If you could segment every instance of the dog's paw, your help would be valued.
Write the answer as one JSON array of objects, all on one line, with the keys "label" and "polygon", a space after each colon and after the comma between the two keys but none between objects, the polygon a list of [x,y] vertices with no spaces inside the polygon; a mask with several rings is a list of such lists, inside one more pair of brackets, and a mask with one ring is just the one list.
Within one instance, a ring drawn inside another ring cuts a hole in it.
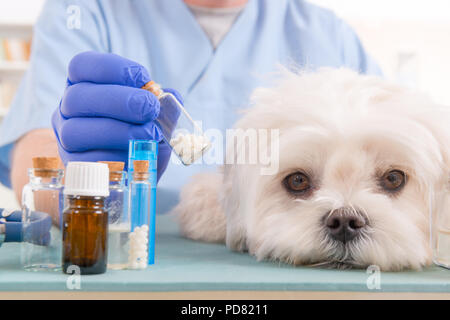
[{"label": "dog's paw", "polygon": [[180,228],[181,233],[188,238],[209,242],[219,242],[223,243],[225,241],[226,227],[226,221],[224,213],[219,203],[218,194],[222,186],[222,174],[218,173],[204,173],[196,175],[192,178],[191,182],[184,186],[181,192],[180,200],[179,204],[175,207],[172,213],[175,216]]}]

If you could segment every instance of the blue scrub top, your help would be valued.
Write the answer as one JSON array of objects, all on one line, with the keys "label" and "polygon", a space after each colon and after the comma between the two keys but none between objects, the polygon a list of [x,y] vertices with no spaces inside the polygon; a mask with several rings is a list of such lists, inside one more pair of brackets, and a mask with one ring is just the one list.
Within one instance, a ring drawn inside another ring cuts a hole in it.
[{"label": "blue scrub top", "polygon": [[[11,108],[0,129],[0,181],[9,187],[10,156],[13,143],[26,133],[34,129],[51,127],[51,114],[57,106],[65,88],[68,63],[75,54],[88,50],[115,53],[140,63],[148,68],[153,79],[165,87],[177,89],[183,96],[185,105],[194,119],[202,120],[203,129],[216,128],[221,130],[230,129],[238,116],[238,110],[246,107],[252,89],[263,83],[264,75],[277,70],[278,65],[295,65],[312,69],[323,66],[339,67],[344,66],[365,73],[380,74],[379,68],[366,53],[354,31],[330,11],[300,0],[250,0],[215,51],[206,35],[182,0],[48,0],[35,26],[34,31],[30,68],[25,74]],[[213,168],[200,165],[185,167],[171,163],[158,184],[158,212],[165,212],[176,202],[179,188],[194,173]],[[79,29],[73,18],[78,9],[80,20]]]}]

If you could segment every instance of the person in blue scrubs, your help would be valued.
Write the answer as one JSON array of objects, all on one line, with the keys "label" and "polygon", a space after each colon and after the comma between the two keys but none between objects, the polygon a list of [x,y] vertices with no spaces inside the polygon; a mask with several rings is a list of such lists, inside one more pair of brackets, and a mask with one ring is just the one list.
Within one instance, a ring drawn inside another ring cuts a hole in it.
[{"label": "person in blue scrubs", "polygon": [[[81,77],[81,82],[92,83],[103,76],[102,63],[95,60],[79,60],[68,73],[68,66],[73,57],[82,52],[113,53],[124,58],[117,64],[134,62],[146,68],[146,74],[165,88],[175,89],[183,98],[184,104],[194,119],[201,120],[204,129],[213,128],[224,130],[231,127],[238,117],[238,111],[246,107],[251,91],[263,82],[264,75],[277,70],[278,65],[294,65],[312,70],[322,66],[351,68],[363,73],[380,74],[380,70],[363,48],[356,34],[349,26],[330,11],[300,0],[98,0],[48,0],[35,26],[30,66],[23,79],[10,109],[0,129],[0,181],[5,185],[13,188],[20,199],[21,189],[27,181],[26,171],[33,156],[58,155],[58,143],[62,139],[70,143],[79,138],[76,133],[63,133],[64,123],[54,131],[66,136],[56,138],[51,123],[52,115],[60,104],[64,105],[68,89],[71,85],[70,72]],[[193,173],[210,169],[204,165],[180,166],[169,161],[168,166],[158,183],[158,213],[165,212],[176,203],[178,190]],[[71,150],[65,157],[64,161],[80,159],[78,151],[97,151],[101,152],[112,147],[89,144],[91,140],[99,141],[94,132],[80,143],[102,150]],[[104,93],[79,90],[77,94],[78,100],[90,95],[99,100]],[[93,129],[103,120],[94,117]],[[81,111],[75,117],[92,116]],[[109,83],[128,85],[125,83],[115,83],[113,78]],[[93,157],[87,160],[105,160]],[[114,101],[124,100],[123,95]],[[121,140],[129,139],[122,135]],[[117,89],[112,95],[119,94]]]}]

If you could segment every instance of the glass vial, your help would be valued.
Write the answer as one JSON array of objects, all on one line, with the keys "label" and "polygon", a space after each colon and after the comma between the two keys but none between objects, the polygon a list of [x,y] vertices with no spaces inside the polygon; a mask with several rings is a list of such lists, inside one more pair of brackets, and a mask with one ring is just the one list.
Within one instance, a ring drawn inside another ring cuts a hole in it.
[{"label": "glass vial", "polygon": [[[432,193],[435,197],[435,207],[431,209],[430,225],[431,229],[431,237],[433,256],[433,262],[440,266],[450,269],[450,210],[448,209],[450,205],[450,196],[448,190],[440,190]],[[440,210],[436,209],[440,208]]]},{"label": "glass vial", "polygon": [[108,215],[105,205],[105,200],[109,195],[109,170],[107,165],[103,163],[85,162],[69,162],[66,169],[66,176],[64,194],[66,198],[66,207],[63,213],[63,272],[72,274],[75,271],[79,271],[81,275],[88,274],[96,274],[105,273],[107,266]]},{"label": "glass vial", "polygon": [[149,162],[145,160],[134,160],[133,165],[134,169],[130,183],[129,202],[129,211],[131,214],[131,225],[129,257],[129,269],[144,269],[150,264],[154,263],[154,236],[155,213],[152,209],[151,193],[152,189],[149,180]]},{"label": "glass vial", "polygon": [[202,157],[205,152],[211,147],[211,142],[204,134],[201,128],[195,122],[186,110],[174,95],[168,92],[163,91],[157,83],[150,81],[141,88],[149,91],[156,95],[160,103],[161,108],[158,118],[155,120],[162,132],[164,141],[171,146],[172,150],[183,164],[187,166],[193,163],[197,160]]},{"label": "glass vial", "polygon": [[[158,142],[153,140],[129,140],[129,147],[128,170],[128,184],[129,188],[134,172],[134,167],[133,165],[135,160],[144,160],[148,161],[148,182],[150,186],[150,217],[154,217],[156,210],[157,163],[158,149]],[[149,235],[155,235],[155,224],[153,219],[150,224]],[[154,253],[149,255],[149,264],[154,264]],[[154,249],[154,245],[149,247],[150,251]]]},{"label": "glass vial", "polygon": [[[33,168],[28,171],[30,180],[28,184],[24,186],[22,193],[22,235],[23,239],[21,245],[21,264],[24,269],[30,271],[56,271],[61,269],[61,254],[62,238],[60,229],[56,226],[52,226],[52,222],[58,226],[60,219],[60,214],[62,205],[61,198],[63,187],[62,181],[64,173],[63,169],[58,169],[60,163],[58,158],[54,157],[36,157],[32,159],[33,163]],[[34,223],[37,216],[41,216],[46,215],[52,218],[45,219],[46,223]]]},{"label": "glass vial", "polygon": [[117,270],[126,269],[128,262],[129,240],[129,235],[131,228],[127,202],[128,202],[128,189],[126,185],[126,172],[123,171],[124,167],[124,162],[105,161],[100,161],[100,163],[104,163],[108,165],[109,169],[109,197],[106,198],[105,205],[109,215],[108,222],[108,269]]}]

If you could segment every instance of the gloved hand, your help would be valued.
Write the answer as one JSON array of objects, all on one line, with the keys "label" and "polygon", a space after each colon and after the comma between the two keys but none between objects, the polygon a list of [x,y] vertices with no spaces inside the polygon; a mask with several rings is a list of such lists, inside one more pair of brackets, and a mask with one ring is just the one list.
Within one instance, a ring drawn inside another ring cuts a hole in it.
[{"label": "gloved hand", "polygon": [[[28,242],[39,245],[46,246],[50,245],[51,237],[50,230],[52,226],[52,218],[46,213],[36,211],[30,212],[30,219],[26,224],[22,224],[22,210],[11,211],[0,208],[0,217],[5,217],[0,221],[5,227],[5,242]],[[0,246],[2,244],[0,240]]]},{"label": "gloved hand", "polygon": [[[133,139],[150,139],[159,141],[158,166],[158,179],[166,169],[171,152],[170,147],[162,141],[162,134],[154,122],[160,112],[160,105],[156,96],[149,92],[140,88],[150,80],[148,72],[144,67],[139,64],[114,54],[109,54],[93,52],[85,52],[77,55],[70,61],[68,73],[68,85],[59,106],[52,116],[52,124],[57,138],[60,156],[65,165],[70,161],[122,161],[127,163],[128,155],[128,140]],[[169,89],[163,89],[173,94],[181,102],[180,95],[176,91]]]}]

